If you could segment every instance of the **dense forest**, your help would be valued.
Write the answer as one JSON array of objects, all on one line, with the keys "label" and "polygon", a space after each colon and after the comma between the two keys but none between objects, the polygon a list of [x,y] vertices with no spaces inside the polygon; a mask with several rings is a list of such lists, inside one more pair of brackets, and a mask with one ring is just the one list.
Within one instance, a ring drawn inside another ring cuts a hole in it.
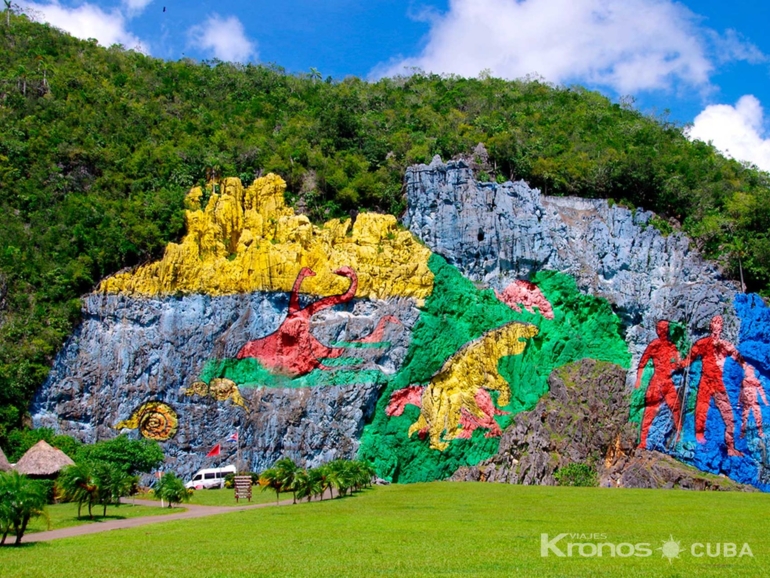
[{"label": "dense forest", "polygon": [[118,47],[102,48],[16,14],[0,21],[0,179],[3,225],[0,229],[0,444],[6,445],[13,430],[22,427],[30,398],[45,378],[54,356],[80,316],[79,296],[91,290],[101,277],[159,256],[168,241],[180,238],[183,226],[183,195],[192,185],[222,176],[239,176],[248,183],[261,172],[277,172],[288,182],[288,200],[316,221],[356,210],[403,212],[402,177],[407,166],[441,155],[443,159],[472,154],[481,142],[489,156],[480,163],[479,179],[522,179],[550,194],[606,198],[659,213],[656,225],[665,231],[682,228],[708,256],[719,259],[736,278],[743,273],[748,289],[770,295],[770,175],[720,155],[711,145],[686,140],[682,127],[647,115],[583,88],[553,86],[538,80],[507,81],[483,76],[475,79],[421,74],[367,82],[357,78],[325,79],[314,69],[307,74],[287,74],[281,67],[184,60],[168,62]]}]

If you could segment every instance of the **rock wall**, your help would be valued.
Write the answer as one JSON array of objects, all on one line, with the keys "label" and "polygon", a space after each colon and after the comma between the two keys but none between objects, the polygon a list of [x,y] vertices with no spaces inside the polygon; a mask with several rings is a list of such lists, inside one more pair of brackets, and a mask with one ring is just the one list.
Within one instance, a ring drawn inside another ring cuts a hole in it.
[{"label": "rock wall", "polygon": [[[607,201],[546,197],[522,183],[478,183],[465,163],[435,161],[407,170],[407,232],[390,215],[362,214],[357,219],[313,225],[283,204],[284,182],[270,174],[245,187],[235,178],[188,194],[187,234],[180,244],[170,244],[162,260],[104,280],[97,292],[84,298],[84,320],[57,359],[32,408],[33,421],[91,441],[126,431],[161,441],[170,467],[185,475],[213,461],[205,453],[223,443],[222,463],[241,458],[243,467],[260,470],[285,454],[306,465],[355,455],[373,461],[380,476],[403,482],[470,476],[549,484],[559,463],[610,459],[601,452],[617,452],[605,480],[616,485],[629,478],[622,468],[670,473],[671,485],[709,486],[672,467],[672,460],[767,490],[770,484],[762,424],[770,416],[764,389],[770,370],[770,312],[758,296],[739,294],[714,265],[702,259],[683,235],[662,236],[650,223],[651,213],[607,205]],[[612,380],[596,384],[596,396],[614,383],[602,420],[623,433],[622,452],[604,446],[606,434],[565,419],[550,424],[553,436],[562,436],[522,472],[498,467],[521,445],[521,435],[534,433],[538,408],[563,389],[553,379],[568,370],[613,366]],[[241,432],[239,449],[224,442],[235,430]],[[497,473],[481,476],[494,463]]]},{"label": "rock wall", "polygon": [[409,209],[404,220],[412,232],[469,278],[500,291],[514,279],[535,279],[550,269],[573,277],[580,292],[606,299],[620,318],[631,361],[625,384],[631,392],[629,420],[640,430],[640,448],[656,450],[707,472],[725,474],[738,481],[769,490],[768,462],[762,424],[770,415],[765,398],[770,356],[770,311],[759,296],[737,293],[737,284],[722,277],[720,271],[691,248],[688,238],[679,234],[665,236],[650,225],[652,213],[613,206],[602,200],[546,197],[522,183],[477,183],[464,162],[442,163],[437,157],[431,164],[411,168],[405,177]]},{"label": "rock wall", "polygon": [[[271,387],[267,384],[243,383],[235,390],[191,392],[191,388],[210,359],[235,357],[239,341],[273,331],[280,325],[289,301],[285,293],[259,293],[214,297],[206,295],[137,299],[120,295],[90,295],[83,300],[84,321],[59,354],[47,381],[36,397],[32,409],[35,426],[54,428],[88,442],[109,438],[123,431],[160,440],[168,457],[168,467],[184,475],[216,462],[204,457],[218,442],[223,444],[222,464],[236,459],[236,445],[223,443],[234,431],[240,430],[243,464],[256,471],[269,467],[286,453],[311,466],[338,457],[355,457],[364,422],[370,418],[378,397],[380,383],[401,364],[410,340],[408,330],[416,318],[417,308],[407,302],[355,301],[342,310],[319,315],[313,324],[313,333],[327,342],[355,339],[369,332],[383,315],[397,313],[403,324],[392,327],[386,337],[391,343],[387,350],[361,350],[368,370],[338,374],[315,387]],[[173,412],[177,432],[168,438],[157,422],[157,408],[144,417],[144,424],[124,424],[147,402],[161,402]],[[234,328],[238,330],[238,339],[230,339]]]}]

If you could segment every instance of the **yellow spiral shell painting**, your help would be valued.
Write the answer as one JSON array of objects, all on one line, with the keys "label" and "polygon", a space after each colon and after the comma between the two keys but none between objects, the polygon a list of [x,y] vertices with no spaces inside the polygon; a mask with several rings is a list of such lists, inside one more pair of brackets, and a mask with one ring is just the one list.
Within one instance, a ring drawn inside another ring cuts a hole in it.
[{"label": "yellow spiral shell painting", "polygon": [[122,421],[115,425],[115,429],[121,429],[125,428],[134,429],[138,429],[142,436],[146,438],[158,441],[166,441],[173,437],[177,432],[178,428],[178,420],[176,412],[167,404],[159,401],[151,401],[143,404],[134,411],[129,419]]}]

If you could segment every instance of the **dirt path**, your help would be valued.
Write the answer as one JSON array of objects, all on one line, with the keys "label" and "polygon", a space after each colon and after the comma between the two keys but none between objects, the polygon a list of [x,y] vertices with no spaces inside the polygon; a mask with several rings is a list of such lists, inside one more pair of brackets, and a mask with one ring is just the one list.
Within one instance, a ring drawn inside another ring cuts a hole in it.
[{"label": "dirt path", "polygon": [[[171,521],[197,518],[233,512],[269,507],[292,505],[293,501],[289,499],[277,503],[271,502],[267,503],[230,506],[214,506],[184,505],[186,511],[174,514],[141,517],[92,523],[49,531],[25,534],[22,539],[23,543],[37,542],[78,536],[114,530],[118,530]],[[134,500],[137,505],[156,507],[160,507],[157,501],[147,500]]]}]

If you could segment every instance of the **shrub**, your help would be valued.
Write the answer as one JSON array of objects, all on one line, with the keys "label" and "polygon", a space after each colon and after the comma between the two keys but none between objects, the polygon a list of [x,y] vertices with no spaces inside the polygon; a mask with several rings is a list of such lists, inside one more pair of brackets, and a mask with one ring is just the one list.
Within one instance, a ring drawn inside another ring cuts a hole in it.
[{"label": "shrub", "polygon": [[173,503],[180,503],[189,501],[192,492],[185,487],[183,480],[174,474],[169,472],[163,475],[154,489],[154,493],[156,497],[168,501],[168,507],[171,508]]},{"label": "shrub", "polygon": [[583,463],[572,463],[557,470],[554,476],[559,486],[567,486],[594,487],[598,485],[598,474],[595,467],[591,465]]},{"label": "shrub", "polygon": [[75,461],[108,462],[118,465],[123,471],[129,474],[148,473],[157,468],[163,463],[164,455],[160,446],[156,441],[147,439],[134,440],[123,434],[114,438],[88,445],[84,445],[79,448]]}]

